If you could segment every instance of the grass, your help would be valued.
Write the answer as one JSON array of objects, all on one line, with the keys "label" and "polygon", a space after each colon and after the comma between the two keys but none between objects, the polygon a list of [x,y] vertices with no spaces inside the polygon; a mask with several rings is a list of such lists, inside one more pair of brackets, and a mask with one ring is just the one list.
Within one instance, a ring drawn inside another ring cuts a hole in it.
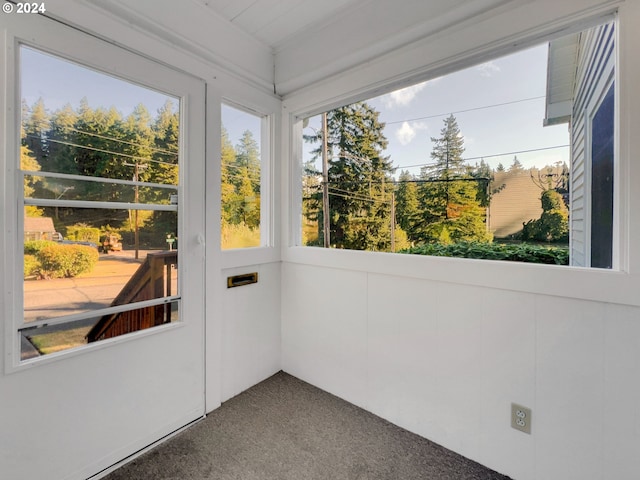
[{"label": "grass", "polygon": [[259,228],[250,228],[243,224],[232,225],[228,224],[224,224],[222,227],[221,244],[223,250],[253,247],[258,247],[261,243],[260,232]]},{"label": "grass", "polygon": [[30,336],[29,339],[39,352],[43,355],[49,354],[77,347],[88,343],[85,337],[92,326],[84,326],[77,328],[37,335]]}]

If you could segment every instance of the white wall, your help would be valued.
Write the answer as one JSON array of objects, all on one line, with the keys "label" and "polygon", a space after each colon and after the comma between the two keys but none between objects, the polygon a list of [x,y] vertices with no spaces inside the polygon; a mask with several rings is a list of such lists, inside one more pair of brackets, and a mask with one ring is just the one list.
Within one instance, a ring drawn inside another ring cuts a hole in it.
[{"label": "white wall", "polygon": [[[496,15],[419,42],[284,97],[285,134],[290,123],[295,131],[297,118],[357,99],[362,99],[487,58],[514,45],[529,45],[541,37],[590,20],[619,6],[619,123],[617,209],[621,219],[621,235],[616,244],[621,259],[619,271],[598,271],[575,268],[317,249],[296,246],[299,210],[297,138],[284,136],[283,148],[293,147],[289,166],[291,180],[284,198],[294,198],[291,208],[284,208],[283,217],[291,219],[292,227],[284,226],[283,235],[291,244],[283,249],[282,294],[282,369],[423,436],[519,480],[610,479],[636,479],[640,470],[640,325],[640,243],[640,165],[635,152],[640,151],[640,101],[636,92],[640,79],[640,61],[635,50],[640,43],[640,2],[564,1],[533,0],[518,3]],[[511,401],[533,408],[532,435],[526,435],[509,427]]]},{"label": "white wall", "polygon": [[[386,419],[516,479],[635,479],[640,469],[640,417],[635,410],[640,401],[640,308],[357,271],[289,263],[283,267],[283,370],[354,403]],[[533,430],[530,436],[509,428],[511,401],[533,409]]]},{"label": "white wall", "polygon": [[[220,281],[225,290],[219,312],[222,323],[221,342],[220,351],[222,355],[222,401],[229,399],[281,370],[280,346],[281,342],[280,305],[281,266],[279,262],[259,265],[251,265],[226,269],[221,272]],[[226,287],[228,276],[252,273],[258,273],[258,283],[230,289]]]},{"label": "white wall", "polygon": [[[172,43],[142,31],[139,24],[105,14],[89,2],[53,0],[46,5],[50,13],[97,36],[205,81],[207,88],[207,119],[204,123],[204,100],[191,110],[200,114],[196,131],[200,155],[197,159],[199,171],[206,171],[206,182],[201,174],[193,195],[200,195],[198,207],[190,210],[194,219],[206,216],[206,265],[201,264],[186,273],[206,271],[206,281],[193,290],[198,306],[206,300],[206,314],[151,334],[142,333],[135,339],[119,339],[39,365],[9,374],[0,370],[0,477],[19,480],[36,478],[84,479],[130,455],[216,407],[223,401],[280,370],[280,264],[279,231],[272,235],[272,247],[230,252],[220,252],[219,204],[220,200],[220,101],[224,98],[271,117],[277,127],[280,123],[280,99],[267,92],[266,83],[271,89],[272,61],[270,52],[235,52],[242,57],[235,66],[255,68],[253,77],[241,81],[239,68],[226,69],[215,63],[216,56],[198,55],[198,47]],[[0,259],[0,358],[9,363],[4,350],[6,331],[13,335],[8,298],[13,282],[4,282],[5,272],[12,271],[15,261],[7,255],[3,242]],[[256,285],[226,290],[226,274],[248,271],[260,272],[260,282]],[[0,97],[0,128],[14,120],[12,108],[4,103],[5,94]],[[197,361],[180,354],[175,345],[176,338],[199,353]],[[12,164],[4,156],[7,134],[0,136],[1,169]],[[15,20],[4,14],[0,20],[2,39]],[[1,81],[2,90],[16,78],[12,63],[7,66],[7,82]],[[188,253],[205,258],[201,243],[194,241]],[[270,222],[279,223],[279,200],[276,196]],[[5,231],[5,218],[15,218],[4,209],[0,214],[0,225]],[[191,336],[189,324],[203,325],[205,330]],[[120,412],[135,416],[135,421],[127,422]],[[277,192],[278,178],[271,178],[271,188]],[[206,160],[202,146],[206,124]],[[279,142],[271,153],[277,159]],[[202,353],[202,343],[206,343],[206,361]],[[168,371],[179,372],[168,380]],[[84,53],[92,53],[87,41]],[[224,41],[234,44],[228,34]],[[260,62],[254,62],[256,55],[261,55]],[[82,49],[82,41],[73,44]],[[0,59],[6,58],[4,47]],[[154,367],[150,374],[149,361]]]}]

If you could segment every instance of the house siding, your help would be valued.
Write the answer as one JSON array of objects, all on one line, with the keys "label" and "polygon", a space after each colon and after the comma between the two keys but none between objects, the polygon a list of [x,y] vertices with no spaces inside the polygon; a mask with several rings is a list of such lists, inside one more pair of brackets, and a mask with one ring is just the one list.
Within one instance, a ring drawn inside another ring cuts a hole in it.
[{"label": "house siding", "polygon": [[570,214],[570,250],[571,266],[590,266],[590,197],[589,192],[591,188],[590,168],[591,168],[589,141],[589,119],[610,85],[613,78],[615,66],[614,39],[615,28],[613,22],[592,29],[581,34],[577,66],[571,129],[572,158],[570,199],[571,203]]}]

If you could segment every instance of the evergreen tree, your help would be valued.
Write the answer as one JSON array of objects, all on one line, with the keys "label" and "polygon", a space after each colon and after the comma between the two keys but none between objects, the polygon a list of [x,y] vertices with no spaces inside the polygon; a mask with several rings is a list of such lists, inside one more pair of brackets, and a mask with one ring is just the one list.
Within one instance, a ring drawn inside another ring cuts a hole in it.
[{"label": "evergreen tree", "polygon": [[[387,140],[383,133],[384,124],[379,121],[379,112],[365,102],[360,102],[338,108],[327,113],[327,140],[329,161],[328,176],[330,196],[330,243],[337,248],[389,251],[390,247],[390,196],[392,189],[390,174],[392,170],[389,158],[381,155],[387,145]],[[305,136],[305,140],[320,145],[312,152],[317,160],[322,157],[322,144],[321,131]],[[321,191],[314,195],[321,202]],[[323,225],[321,217],[318,224]],[[322,231],[320,233],[322,243]]]},{"label": "evergreen tree", "polygon": [[322,173],[316,170],[313,160],[308,160],[303,167],[302,190],[303,197],[302,210],[303,220],[307,220],[303,225],[303,241],[305,245],[323,246],[322,238],[319,234],[318,226],[322,219],[321,213],[322,205],[322,195],[319,193],[322,189]]},{"label": "evergreen tree", "polygon": [[493,172],[490,166],[482,158],[480,163],[476,164],[474,168],[470,169],[470,175],[477,180],[477,198],[481,206],[485,208],[489,206],[492,194],[497,192],[492,190],[490,186],[494,178]]},{"label": "evergreen tree", "polygon": [[23,145],[27,146],[34,156],[37,162],[42,166],[46,160],[47,152],[47,136],[50,126],[50,118],[49,114],[46,110],[43,99],[39,98],[29,109],[23,102],[22,106],[23,124],[22,128],[24,131],[22,138]]},{"label": "evergreen tree", "polygon": [[418,189],[415,177],[407,171],[403,170],[399,175],[396,193],[396,220],[401,229],[405,231],[407,235],[408,241],[412,242],[419,239],[417,227],[419,222],[420,214],[420,205],[418,197]]},{"label": "evergreen tree", "polygon": [[491,237],[485,227],[485,211],[478,198],[478,182],[464,163],[462,155],[464,151],[464,141],[454,116],[450,115],[445,121],[440,137],[430,139],[434,144],[431,157],[436,163],[422,168],[420,177],[423,181],[419,188],[419,197],[422,209],[422,214],[419,224],[419,235],[422,241],[447,243],[461,241],[490,241]]},{"label": "evergreen tree", "polygon": [[236,147],[235,172],[234,176],[235,180],[236,191],[239,201],[239,211],[238,213],[242,223],[251,228],[255,228],[259,227],[260,221],[260,155],[259,146],[251,131],[246,130],[243,134]]},{"label": "evergreen tree", "polygon": [[[151,157],[146,164],[146,179],[151,182],[170,185],[179,185],[179,142],[180,138],[179,117],[179,111],[175,109],[172,100],[167,99],[165,103],[158,111],[157,116],[151,122],[152,141],[150,149]],[[150,235],[176,235],[177,221],[176,212],[155,211],[146,221],[141,233],[143,241]],[[171,195],[178,192],[174,190],[156,189],[145,190],[141,189],[147,200],[165,204],[170,203]]]},{"label": "evergreen tree", "polygon": [[179,181],[178,159],[179,151],[179,136],[180,132],[179,123],[179,112],[174,110],[173,101],[167,100],[164,105],[160,108],[151,128],[153,133],[153,142],[151,152],[151,160],[148,164],[150,181],[163,184],[177,185]]},{"label": "evergreen tree", "polygon": [[46,167],[47,171],[59,173],[74,174],[78,173],[75,161],[76,149],[76,129],[78,120],[78,116],[69,103],[62,108],[53,113],[51,119],[51,129],[48,135],[48,157]]},{"label": "evergreen tree", "polygon": [[221,186],[222,190],[221,195],[221,207],[222,225],[229,224],[239,223],[239,219],[236,215],[237,206],[236,205],[235,185],[233,179],[235,168],[235,164],[236,152],[229,138],[228,131],[222,126],[221,149],[221,176],[222,174]]},{"label": "evergreen tree", "polygon": [[512,164],[509,168],[508,172],[520,172],[524,170],[522,164],[515,155]]}]

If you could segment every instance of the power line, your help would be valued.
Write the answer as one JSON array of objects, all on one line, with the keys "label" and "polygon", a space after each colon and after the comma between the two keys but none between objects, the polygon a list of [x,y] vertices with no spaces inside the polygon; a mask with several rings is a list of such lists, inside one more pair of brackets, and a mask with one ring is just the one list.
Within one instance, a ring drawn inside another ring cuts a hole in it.
[{"label": "power line", "polygon": [[383,122],[387,125],[423,120],[441,117],[456,114],[492,108],[514,104],[545,98],[547,96],[543,95],[513,101],[489,105],[467,109],[432,115],[403,120],[399,120],[387,122]]},{"label": "power line", "polygon": [[331,196],[335,196],[344,198],[349,199],[354,199],[359,201],[363,201],[373,203],[377,202],[378,201],[374,199],[360,198],[354,198],[353,196],[337,193],[335,193],[330,191],[327,193]]},{"label": "power line", "polygon": [[329,187],[330,190],[334,192],[342,192],[342,194],[348,194],[352,198],[357,200],[374,202],[378,202],[378,201],[387,203],[387,201],[383,199],[372,197],[374,196],[367,196],[363,194],[333,187]]},{"label": "power line", "polygon": [[170,155],[174,156],[178,156],[178,152],[174,152],[149,146],[145,146],[124,140],[89,132],[76,129],[72,127],[65,127],[66,130],[68,130],[87,135],[103,139],[126,144],[130,145],[135,147],[148,148],[153,151]]},{"label": "power line", "polygon": [[[532,149],[500,153],[499,154],[485,155],[474,157],[470,157],[461,159],[461,161],[481,160],[482,159],[497,157],[509,155],[514,155],[555,149],[564,148],[570,147],[569,143],[564,145],[559,145],[547,147],[543,147]],[[403,168],[412,168],[425,166],[429,166],[438,165],[437,161],[432,163],[426,163],[410,165],[404,165],[396,167],[394,169]]]},{"label": "power line", "polygon": [[253,183],[260,183],[260,179],[259,178],[257,179],[249,177],[242,176],[237,174],[228,173],[224,174],[229,177],[238,178],[243,180],[246,179],[250,180]]},{"label": "power line", "polygon": [[[147,161],[170,166],[177,167],[178,165],[168,162],[161,161],[139,156],[132,155],[101,149],[94,147],[86,146],[60,140],[56,140],[48,138],[47,137],[46,141],[70,146],[78,148],[84,149],[110,154],[116,156],[130,158],[134,159]],[[27,135],[27,137],[34,138],[39,140],[43,140],[39,137],[34,135]]]},{"label": "power line", "polygon": [[[242,167],[240,166],[234,165],[224,162],[220,163],[224,167],[229,168],[233,168],[239,170],[243,170],[246,168],[247,172],[247,177],[253,180],[260,180],[260,175],[259,168],[257,172],[256,173],[255,169],[251,170],[247,167]],[[228,173],[227,175],[233,175],[229,173]],[[255,174],[257,173],[257,179],[255,175]]]}]

